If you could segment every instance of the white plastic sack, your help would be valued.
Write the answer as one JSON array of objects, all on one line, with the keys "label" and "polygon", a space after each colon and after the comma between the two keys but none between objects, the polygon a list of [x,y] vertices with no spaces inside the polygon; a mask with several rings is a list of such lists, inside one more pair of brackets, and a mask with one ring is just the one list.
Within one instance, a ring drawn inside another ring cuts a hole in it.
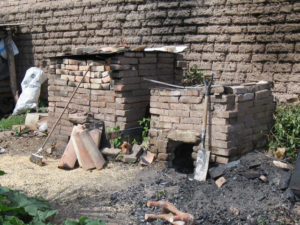
[{"label": "white plastic sack", "polygon": [[36,67],[31,67],[31,68],[27,70],[24,78],[21,84],[22,90],[22,92],[18,100],[12,115],[14,115],[20,114],[26,112],[27,109],[37,109],[41,86],[47,79],[47,77],[41,69]]},{"label": "white plastic sack", "polygon": [[[7,59],[7,53],[5,47],[4,41],[2,38],[0,41],[0,55],[5,59]],[[11,43],[14,55],[20,54],[19,53],[19,51],[13,40],[11,40]]]}]

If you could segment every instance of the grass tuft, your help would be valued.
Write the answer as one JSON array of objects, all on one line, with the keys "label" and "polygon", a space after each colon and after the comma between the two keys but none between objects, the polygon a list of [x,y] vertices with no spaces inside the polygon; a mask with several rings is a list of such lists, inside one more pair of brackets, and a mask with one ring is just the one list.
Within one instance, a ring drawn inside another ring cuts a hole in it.
[{"label": "grass tuft", "polygon": [[2,118],[0,121],[0,131],[9,130],[11,130],[12,126],[15,125],[21,125],[25,123],[25,120],[26,114],[23,114],[19,115],[12,115],[7,118]]}]

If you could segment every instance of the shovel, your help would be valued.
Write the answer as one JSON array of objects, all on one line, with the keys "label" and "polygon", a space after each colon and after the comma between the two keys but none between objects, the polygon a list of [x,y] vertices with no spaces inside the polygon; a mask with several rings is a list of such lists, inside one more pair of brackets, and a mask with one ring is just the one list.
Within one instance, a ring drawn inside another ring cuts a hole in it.
[{"label": "shovel", "polygon": [[[206,128],[207,124],[208,103],[210,93],[210,89],[213,81],[213,75],[214,77],[213,73],[211,76],[204,76],[203,79],[205,89],[205,93],[204,110],[202,127],[201,144],[201,149],[198,150],[197,155],[196,167],[194,171],[194,179],[198,181],[205,181],[206,179],[207,174],[208,170],[210,155],[210,151],[208,151],[205,147]],[[208,79],[209,81],[207,84],[207,77],[211,77]]]}]

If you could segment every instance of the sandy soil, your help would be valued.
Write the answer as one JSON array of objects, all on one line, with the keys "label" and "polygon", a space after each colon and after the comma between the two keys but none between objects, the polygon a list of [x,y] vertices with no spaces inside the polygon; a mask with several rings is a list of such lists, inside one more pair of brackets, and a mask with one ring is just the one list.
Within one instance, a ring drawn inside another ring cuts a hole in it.
[{"label": "sandy soil", "polygon": [[[213,180],[209,178],[206,182],[189,181],[187,174],[181,174],[172,169],[168,169],[158,163],[144,168],[137,165],[130,165],[117,162],[110,162],[106,168],[101,170],[85,171],[80,168],[68,171],[57,168],[58,160],[48,157],[45,166],[40,167],[28,161],[30,154],[39,148],[44,138],[28,134],[24,137],[17,137],[1,132],[0,137],[0,147],[6,148],[6,153],[0,155],[0,169],[8,173],[0,177],[0,184],[11,188],[20,190],[30,196],[39,196],[48,200],[53,207],[60,211],[52,222],[60,224],[67,218],[78,218],[82,216],[99,217],[108,224],[166,224],[159,220],[148,222],[144,221],[144,213],[158,213],[158,210],[146,208],[146,203],[150,200],[166,200],[174,204],[180,209],[195,216],[198,224],[299,224],[299,218],[289,210],[294,206],[286,197],[286,191],[280,190],[278,186],[281,176],[284,172],[272,165],[272,159],[259,152],[249,154],[241,158],[241,162],[238,166],[227,171],[224,176],[228,182],[221,188],[217,188]],[[267,176],[269,182],[265,183],[258,179],[248,179],[243,174],[254,161],[260,164],[256,169]],[[233,207],[239,211],[238,215],[232,212]]]}]

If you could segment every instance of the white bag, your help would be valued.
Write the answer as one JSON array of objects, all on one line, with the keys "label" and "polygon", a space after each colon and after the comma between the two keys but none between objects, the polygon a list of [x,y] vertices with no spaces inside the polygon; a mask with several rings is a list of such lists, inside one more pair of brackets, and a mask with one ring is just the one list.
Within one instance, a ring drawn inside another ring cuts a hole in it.
[{"label": "white bag", "polygon": [[18,100],[12,115],[14,115],[20,114],[26,112],[27,109],[37,109],[41,86],[47,79],[47,77],[41,69],[36,67],[31,67],[31,68],[27,70],[24,78],[21,84],[22,90],[22,92]]}]

